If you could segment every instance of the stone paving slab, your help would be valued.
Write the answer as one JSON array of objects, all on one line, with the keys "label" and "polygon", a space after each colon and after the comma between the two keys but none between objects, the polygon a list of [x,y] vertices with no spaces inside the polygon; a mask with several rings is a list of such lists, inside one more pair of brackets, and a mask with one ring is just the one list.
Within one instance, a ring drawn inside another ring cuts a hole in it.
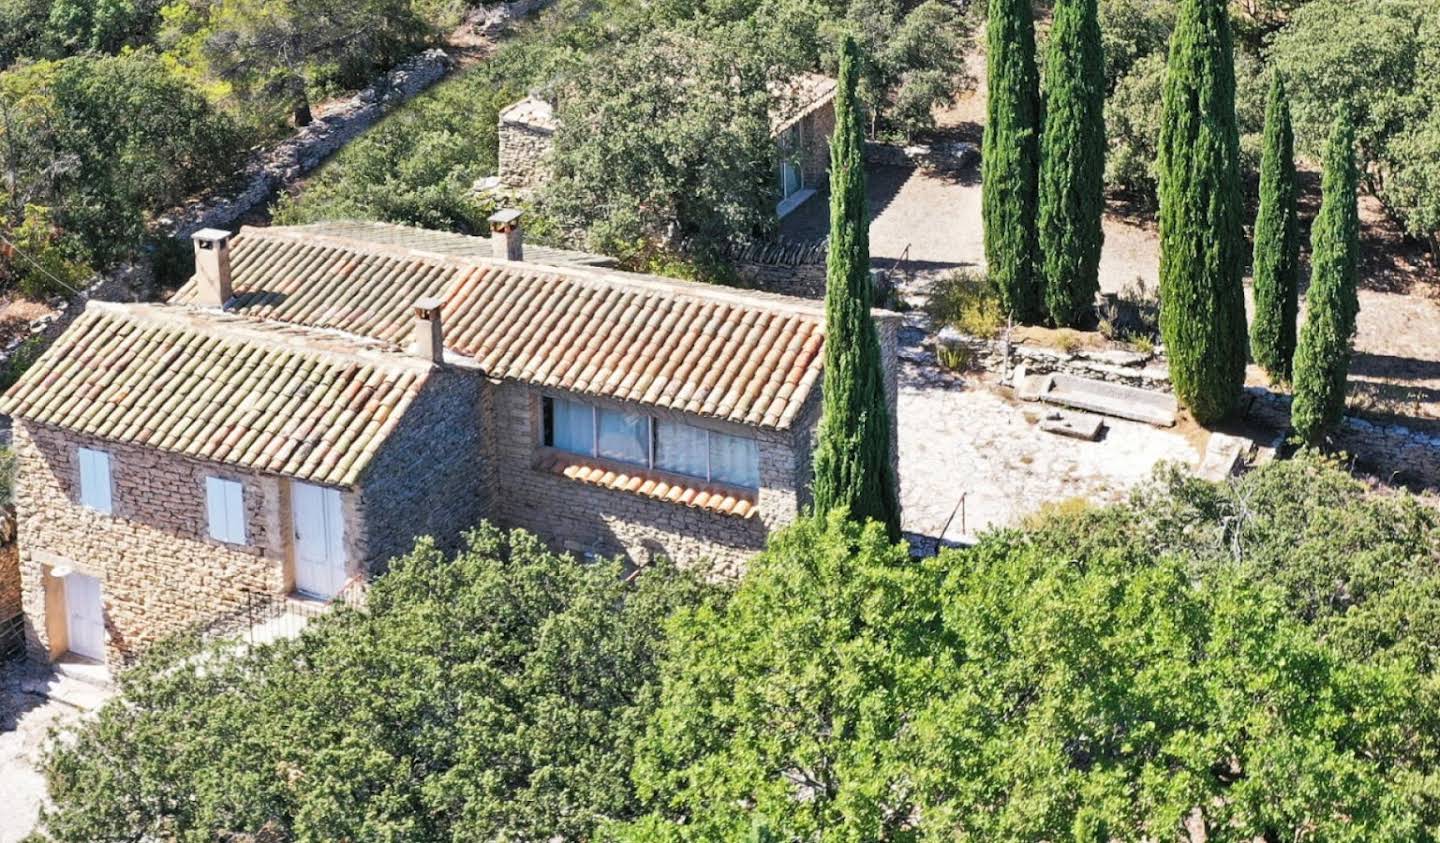
[{"label": "stone paving slab", "polygon": [[1050,388],[1040,396],[1043,401],[1129,420],[1142,422],[1161,427],[1175,426],[1179,406],[1173,396],[1118,384],[1058,373],[1051,376]]},{"label": "stone paving slab", "polygon": [[1039,428],[1043,431],[1061,436],[1087,441],[1097,441],[1100,437],[1103,426],[1103,420],[1095,415],[1074,413],[1068,414],[1057,413],[1039,422]]}]

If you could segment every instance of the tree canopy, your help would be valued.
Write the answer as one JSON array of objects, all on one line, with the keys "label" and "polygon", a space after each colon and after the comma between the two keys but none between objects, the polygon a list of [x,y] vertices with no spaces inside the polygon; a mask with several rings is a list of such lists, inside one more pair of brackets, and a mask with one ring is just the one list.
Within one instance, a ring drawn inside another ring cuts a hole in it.
[{"label": "tree canopy", "polygon": [[733,592],[703,586],[663,565],[623,586],[613,566],[585,567],[541,550],[532,537],[481,529],[452,561],[424,542],[375,584],[367,612],[342,611],[317,622],[301,639],[254,649],[218,646],[159,655],[121,677],[122,696],[53,750],[48,769],[55,802],[44,829],[57,840],[89,840],[152,833],[194,840],[264,829],[295,839],[591,839],[640,842],[756,840],[1205,840],[1226,843],[1287,839],[1425,841],[1440,830],[1440,517],[1406,492],[1379,491],[1309,453],[1218,485],[1166,468],[1119,507],[1047,510],[970,548],[917,561],[876,523],[809,518],[776,535]]},{"label": "tree canopy", "polygon": [[869,222],[863,161],[863,138],[856,94],[861,57],[853,40],[844,41],[836,103],[836,131],[831,143],[831,199],[825,303],[826,329],[822,411],[813,458],[813,497],[815,512],[842,511],[859,520],[873,519],[883,524],[891,540],[900,538],[900,512],[890,416],[879,338],[872,311],[874,284],[870,273]]},{"label": "tree canopy", "polygon": [[300,638],[249,648],[237,644],[180,642],[121,675],[121,696],[80,726],[76,741],[58,743],[46,766],[55,807],[43,817],[44,831],[55,840],[135,839],[144,836],[207,841],[267,829],[288,839],[520,840],[588,838],[600,823],[634,816],[639,804],[627,781],[635,740],[653,703],[665,619],[673,610],[712,599],[697,581],[665,564],[649,567],[627,586],[616,563],[585,566],[545,550],[533,536],[485,527],[470,533],[464,550],[448,559],[426,539],[373,585],[364,611],[342,609],[311,623]]},{"label": "tree canopy", "polygon": [[1167,63],[1157,159],[1160,205],[1160,331],[1165,342],[1175,395],[1201,424],[1212,424],[1228,415],[1240,394],[1248,356],[1245,306],[1242,281],[1246,246],[1241,217],[1243,210],[1239,169],[1239,143],[1235,112],[1235,76],[1229,23],[1222,0],[1183,0]]},{"label": "tree canopy", "polygon": [[1143,840],[1368,839],[1423,840],[1440,824],[1435,660],[1440,599],[1435,515],[1405,495],[1375,495],[1331,464],[1310,458],[1270,466],[1231,485],[1208,484],[1178,471],[1162,474],[1127,506],[1043,515],[1021,529],[988,535],[976,548],[915,562],[880,533],[836,520],[798,525],[758,558],[727,607],[680,612],[672,621],[660,703],[641,745],[635,779],[652,812],[619,838],[646,841],[736,840],[758,821],[787,840]]}]

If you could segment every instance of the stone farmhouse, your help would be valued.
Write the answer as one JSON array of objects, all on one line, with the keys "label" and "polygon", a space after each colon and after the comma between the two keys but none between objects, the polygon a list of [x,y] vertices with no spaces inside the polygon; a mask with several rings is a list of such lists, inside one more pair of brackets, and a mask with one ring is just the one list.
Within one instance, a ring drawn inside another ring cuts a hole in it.
[{"label": "stone farmhouse", "polygon": [[[736,576],[771,531],[794,519],[808,503],[812,441],[820,410],[824,312],[815,302],[596,268],[584,254],[524,247],[517,211],[497,213],[489,240],[371,223],[330,223],[195,234],[196,275],[165,304],[92,303],[0,402],[14,423],[19,548],[27,649],[37,658],[124,659],[162,636],[232,613],[253,592],[328,600],[379,571],[423,534],[449,546],[481,519],[529,530],[578,557],[622,555],[637,566],[663,555],[720,577]],[[897,316],[878,311],[893,421]]]},{"label": "stone farmhouse", "polygon": [[[771,134],[777,146],[775,179],[780,198],[776,209],[778,217],[784,217],[816,193],[827,182],[829,166],[829,140],[835,129],[834,99],[836,92],[836,80],[817,74],[804,74],[772,86]],[[499,117],[499,173],[492,186],[519,192],[531,190],[546,182],[550,172],[548,158],[554,146],[554,137],[561,127],[552,104],[535,96],[530,96],[501,110]]]}]

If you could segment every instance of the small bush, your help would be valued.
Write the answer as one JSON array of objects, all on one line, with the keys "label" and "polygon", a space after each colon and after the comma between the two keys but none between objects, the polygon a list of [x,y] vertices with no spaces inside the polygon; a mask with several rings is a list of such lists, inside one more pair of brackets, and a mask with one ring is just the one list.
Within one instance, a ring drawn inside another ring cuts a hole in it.
[{"label": "small bush", "polygon": [[10,388],[38,358],[46,348],[45,342],[41,336],[31,336],[22,343],[5,362],[0,369],[0,393]]},{"label": "small bush", "polygon": [[958,270],[939,279],[933,289],[925,310],[938,327],[953,327],[963,333],[982,338],[994,338],[1005,324],[1004,313],[998,295],[986,276],[980,273],[966,270]]},{"label": "small bush", "polygon": [[970,349],[962,345],[938,345],[936,350],[937,360],[942,368],[954,372],[962,372],[969,368],[973,360]]},{"label": "small bush", "polygon": [[1063,329],[1056,332],[1055,339],[1056,346],[1062,351],[1068,354],[1073,354],[1080,350],[1084,344],[1082,336],[1076,332],[1067,329]]}]

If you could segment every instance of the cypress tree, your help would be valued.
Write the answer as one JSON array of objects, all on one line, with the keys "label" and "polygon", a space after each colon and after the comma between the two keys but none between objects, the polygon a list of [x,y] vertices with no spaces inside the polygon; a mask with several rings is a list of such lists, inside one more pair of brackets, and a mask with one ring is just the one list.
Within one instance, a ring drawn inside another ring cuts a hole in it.
[{"label": "cypress tree", "polygon": [[869,272],[868,218],[863,165],[863,127],[856,96],[861,59],[854,39],[847,37],[842,46],[838,91],[835,99],[836,127],[831,146],[831,189],[830,228],[825,305],[826,335],[824,346],[823,406],[813,463],[813,496],[816,515],[843,507],[858,521],[873,519],[883,523],[893,540],[900,536],[898,486],[891,459],[891,428],[877,330],[871,313],[873,290]]},{"label": "cypress tree", "polygon": [[1248,352],[1243,292],[1244,248],[1232,41],[1226,0],[1181,0],[1170,48],[1164,91],[1158,155],[1161,257],[1160,263],[1161,331],[1166,347],[1175,394],[1199,423],[1208,424],[1225,417],[1234,406],[1243,385]]},{"label": "cypress tree", "polygon": [[1265,119],[1260,184],[1260,204],[1255,223],[1254,266],[1255,318],[1251,328],[1251,345],[1254,358],[1275,382],[1288,383],[1292,375],[1292,361],[1296,344],[1299,274],[1299,231],[1294,141],[1289,105],[1283,81],[1277,72],[1271,86]]},{"label": "cypress tree", "polygon": [[1295,354],[1292,423],[1298,435],[1309,444],[1318,445],[1343,414],[1351,348],[1358,313],[1357,276],[1359,219],[1356,201],[1357,173],[1354,158],[1355,129],[1349,114],[1342,114],[1337,120],[1327,145],[1322,180],[1322,205],[1312,229],[1312,275],[1307,297],[1307,316]]},{"label": "cypress tree", "polygon": [[1096,0],[1057,0],[1048,43],[1044,71],[1046,97],[1038,194],[1040,252],[1045,304],[1050,320],[1060,326],[1079,327],[1091,310],[1099,285],[1098,271],[1102,245],[1103,185],[1105,148],[1104,99],[1104,59]]},{"label": "cypress tree", "polygon": [[988,10],[988,76],[987,117],[982,148],[982,214],[985,251],[989,276],[998,291],[1006,312],[1021,322],[1037,322],[1044,318],[1043,286],[1038,273],[1039,250],[1037,224],[1040,109],[1031,0],[990,0]]}]

